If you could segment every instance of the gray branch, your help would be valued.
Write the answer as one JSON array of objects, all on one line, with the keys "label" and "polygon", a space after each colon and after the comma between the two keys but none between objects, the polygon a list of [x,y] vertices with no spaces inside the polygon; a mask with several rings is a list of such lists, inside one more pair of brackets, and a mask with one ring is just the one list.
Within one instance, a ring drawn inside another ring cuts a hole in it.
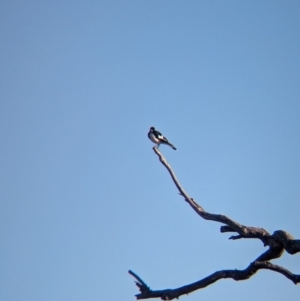
[{"label": "gray branch", "polygon": [[233,236],[229,238],[234,240],[244,238],[254,238],[259,239],[263,242],[264,246],[268,246],[272,249],[274,249],[274,258],[278,258],[275,255],[279,253],[279,249],[286,250],[290,254],[294,254],[300,251],[300,240],[295,240],[290,234],[285,231],[281,230],[276,231],[271,235],[269,232],[262,228],[251,227],[240,224],[232,220],[226,216],[221,214],[214,214],[207,212],[192,198],[185,192],[178,180],[174,172],[171,167],[166,160],[157,147],[153,147],[154,152],[158,155],[160,161],[166,168],[171,176],[174,183],[178,190],[180,195],[182,195],[187,203],[193,208],[196,213],[204,219],[213,221],[221,223],[226,226],[221,226],[220,231],[221,233],[228,232],[235,232],[239,235]]},{"label": "gray branch", "polygon": [[279,273],[285,276],[295,284],[300,283],[300,275],[293,274],[289,271],[281,266],[275,265],[269,262],[261,262],[255,261],[249,265],[246,269],[242,270],[224,270],[218,271],[196,282],[174,289],[155,290],[151,290],[143,281],[139,282],[139,278],[136,274],[131,271],[128,272],[137,279],[136,285],[139,287],[141,293],[134,296],[139,299],[159,298],[163,300],[171,300],[179,297],[183,295],[186,295],[195,291],[206,287],[212,284],[221,279],[225,279],[230,278],[236,281],[246,280],[255,274],[258,270],[263,269],[271,270]]},{"label": "gray branch", "polygon": [[234,221],[222,214],[214,214],[207,212],[192,198],[188,195],[179,182],[173,170],[157,147],[153,147],[154,152],[156,153],[160,161],[166,168],[179,192],[179,194],[183,196],[185,200],[199,216],[206,220],[214,221],[223,224],[220,229],[220,233],[233,232],[238,234],[232,236],[228,239],[235,240],[245,238],[252,238],[261,240],[264,245],[269,247],[267,251],[262,254],[257,258],[244,270],[224,270],[218,271],[196,282],[175,289],[151,290],[141,278],[131,271],[128,272],[138,281],[135,282],[141,292],[135,296],[138,299],[161,298],[163,300],[170,300],[206,287],[221,279],[231,278],[236,281],[250,279],[259,269],[267,269],[281,274],[290,280],[295,284],[300,283],[300,275],[293,274],[288,270],[280,266],[268,262],[273,259],[278,258],[283,254],[284,250],[291,254],[295,254],[300,251],[300,240],[295,240],[287,231],[279,230],[275,231],[272,235],[264,229],[260,228],[245,226]]}]

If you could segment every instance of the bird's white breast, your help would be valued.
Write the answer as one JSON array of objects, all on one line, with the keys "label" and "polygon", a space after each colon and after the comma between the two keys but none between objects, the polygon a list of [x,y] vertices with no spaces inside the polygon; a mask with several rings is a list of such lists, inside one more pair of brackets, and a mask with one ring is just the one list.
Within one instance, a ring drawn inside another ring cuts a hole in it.
[{"label": "bird's white breast", "polygon": [[153,143],[158,144],[160,143],[160,140],[156,138],[154,134],[152,133],[150,133],[149,136],[150,139]]}]

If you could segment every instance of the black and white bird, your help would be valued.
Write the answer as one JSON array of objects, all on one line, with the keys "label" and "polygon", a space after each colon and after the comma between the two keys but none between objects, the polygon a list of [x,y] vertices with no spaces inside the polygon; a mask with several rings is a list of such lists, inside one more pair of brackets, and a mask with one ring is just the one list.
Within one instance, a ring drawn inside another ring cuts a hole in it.
[{"label": "black and white bird", "polygon": [[158,148],[160,144],[164,144],[168,145],[174,149],[175,151],[176,149],[167,139],[167,138],[162,135],[159,131],[155,130],[155,128],[154,127],[150,127],[148,134],[149,139],[154,143],[158,145],[157,146]]}]

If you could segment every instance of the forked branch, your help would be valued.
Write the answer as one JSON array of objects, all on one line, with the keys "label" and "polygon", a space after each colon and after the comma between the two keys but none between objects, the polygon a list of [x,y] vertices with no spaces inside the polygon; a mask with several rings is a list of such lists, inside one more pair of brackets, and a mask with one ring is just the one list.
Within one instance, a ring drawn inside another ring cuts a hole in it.
[{"label": "forked branch", "polygon": [[196,213],[204,219],[213,221],[218,222],[224,224],[220,229],[220,233],[231,232],[235,232],[239,234],[228,239],[255,238],[259,239],[263,242],[264,246],[268,246],[271,248],[277,249],[277,255],[278,253],[278,249],[285,249],[288,253],[293,254],[300,252],[300,240],[295,240],[290,234],[285,231],[281,230],[276,231],[271,235],[269,232],[262,228],[260,228],[245,226],[236,222],[224,215],[220,214],[214,214],[207,212],[192,198],[188,195],[182,187],[170,165],[168,163],[157,147],[153,147],[154,152],[156,153],[159,158],[160,162],[164,165],[170,174],[174,183],[178,190],[180,195],[182,195],[187,203],[193,208]]},{"label": "forked branch", "polygon": [[300,240],[295,240],[287,231],[279,230],[275,231],[272,235],[264,229],[246,226],[240,224],[221,214],[214,214],[207,212],[192,198],[188,195],[179,182],[173,170],[157,147],[152,148],[157,155],[161,163],[165,166],[180,194],[199,216],[206,220],[214,221],[223,224],[220,229],[220,233],[231,232],[235,232],[238,234],[228,238],[234,240],[245,238],[255,238],[261,240],[265,246],[269,247],[267,251],[262,254],[257,258],[244,270],[224,270],[218,271],[196,282],[175,289],[151,290],[141,278],[131,271],[128,272],[138,281],[135,282],[141,292],[135,296],[138,299],[160,298],[163,300],[171,300],[205,287],[221,279],[231,278],[236,281],[248,279],[261,269],[268,269],[283,275],[295,284],[300,283],[300,276],[292,273],[283,267],[268,262],[273,259],[278,258],[282,255],[285,249],[290,254],[295,254],[300,251]]}]

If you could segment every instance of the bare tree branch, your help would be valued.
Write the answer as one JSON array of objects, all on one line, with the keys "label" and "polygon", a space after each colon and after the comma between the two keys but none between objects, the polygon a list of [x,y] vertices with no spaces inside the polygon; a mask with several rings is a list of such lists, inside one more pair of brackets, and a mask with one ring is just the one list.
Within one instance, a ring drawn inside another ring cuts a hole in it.
[{"label": "bare tree branch", "polygon": [[213,221],[221,223],[226,226],[221,226],[220,230],[222,233],[227,232],[236,232],[239,234],[236,236],[232,236],[229,238],[234,240],[244,238],[256,238],[261,240],[265,246],[276,249],[273,255],[278,254],[278,249],[285,249],[288,253],[293,254],[300,252],[300,240],[296,240],[288,233],[284,231],[280,230],[276,231],[271,236],[265,229],[261,228],[251,227],[242,225],[232,220],[225,215],[208,213],[192,198],[188,195],[182,187],[170,165],[168,163],[157,147],[153,147],[154,152],[156,153],[159,158],[160,162],[164,165],[170,174],[175,185],[179,191],[179,194],[183,196],[186,202],[193,208],[196,213],[204,219]]},{"label": "bare tree branch", "polygon": [[141,293],[136,295],[136,299],[160,298],[163,300],[171,300],[205,287],[221,279],[231,278],[237,281],[249,279],[260,269],[267,269],[281,274],[290,280],[295,284],[300,283],[300,275],[293,274],[288,270],[280,266],[268,262],[273,259],[278,258],[282,255],[285,249],[290,254],[295,254],[300,251],[300,240],[295,240],[287,231],[279,230],[275,231],[272,235],[264,229],[260,228],[245,226],[234,221],[222,214],[214,214],[207,212],[192,198],[188,195],[179,182],[173,170],[156,146],[152,148],[159,158],[160,162],[165,166],[179,192],[179,194],[183,196],[185,200],[202,219],[218,222],[223,224],[220,229],[220,233],[231,232],[236,232],[237,235],[232,236],[228,239],[235,240],[245,238],[255,238],[261,240],[265,246],[269,247],[267,251],[262,254],[244,270],[224,270],[218,271],[196,282],[175,289],[151,290],[141,278],[131,271],[128,272],[138,281],[135,282]]},{"label": "bare tree branch", "polygon": [[[257,261],[250,264],[246,269],[242,270],[224,270],[218,271],[198,281],[175,289],[155,290],[151,290],[144,282],[136,285],[139,287],[141,293],[136,295],[136,298],[139,299],[160,298],[163,300],[171,300],[179,297],[183,295],[186,295],[195,291],[206,287],[212,284],[221,279],[225,279],[230,278],[236,281],[246,280],[253,276],[258,270],[263,269],[271,270],[279,273],[285,276],[295,284],[300,283],[300,275],[293,274],[289,271],[281,266],[275,265],[269,262],[257,262]],[[136,278],[138,277],[131,271],[128,272]],[[145,285],[145,288],[142,286]]]}]

